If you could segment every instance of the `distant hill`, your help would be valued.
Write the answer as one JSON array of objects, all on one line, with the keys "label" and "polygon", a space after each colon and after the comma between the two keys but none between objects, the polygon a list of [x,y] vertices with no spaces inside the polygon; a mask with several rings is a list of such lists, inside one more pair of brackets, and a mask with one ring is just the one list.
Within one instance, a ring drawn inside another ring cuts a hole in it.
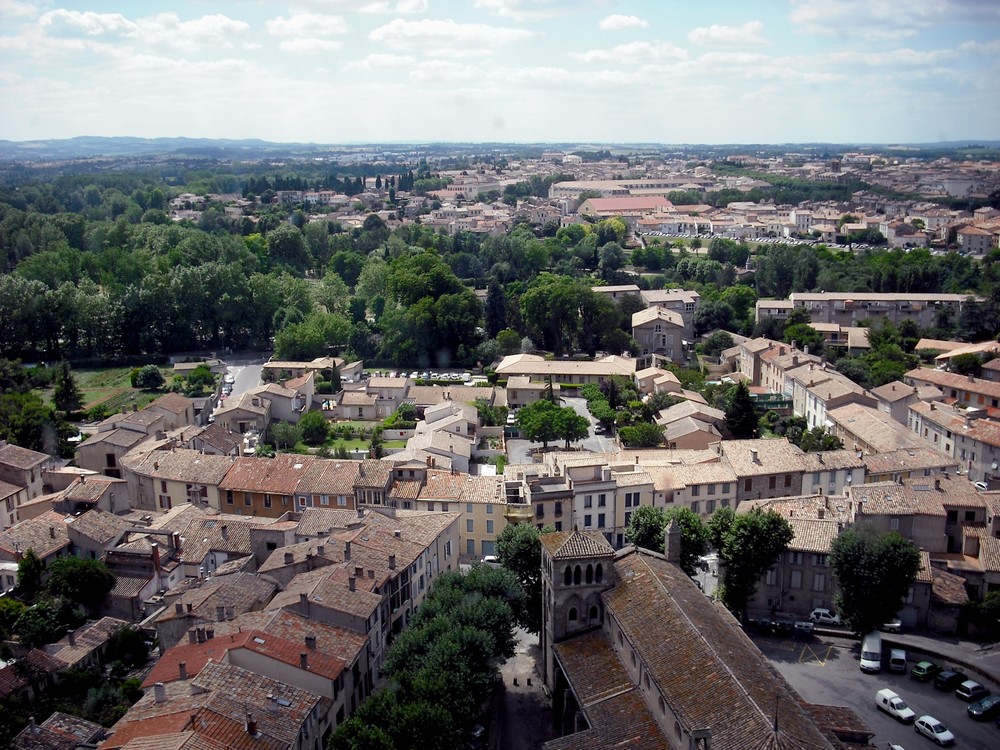
[{"label": "distant hill", "polygon": [[319,148],[310,144],[274,143],[257,139],[240,140],[196,138],[152,138],[83,136],[69,139],[55,139],[31,141],[12,141],[0,140],[0,160],[37,161],[110,157],[146,157],[159,155],[172,156],[200,156],[206,158],[227,158],[271,154],[280,156],[305,153]]}]

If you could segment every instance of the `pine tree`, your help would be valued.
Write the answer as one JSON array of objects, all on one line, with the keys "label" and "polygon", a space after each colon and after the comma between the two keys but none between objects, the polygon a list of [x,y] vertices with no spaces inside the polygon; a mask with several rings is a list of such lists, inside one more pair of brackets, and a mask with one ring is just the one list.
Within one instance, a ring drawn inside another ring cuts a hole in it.
[{"label": "pine tree", "polygon": [[506,300],[504,292],[499,283],[494,281],[489,284],[488,289],[485,310],[485,319],[487,336],[493,340],[499,332],[507,327],[506,312]]},{"label": "pine tree", "polygon": [[67,362],[62,362],[56,375],[53,400],[57,409],[64,412],[72,412],[80,409],[82,405],[82,396]]}]

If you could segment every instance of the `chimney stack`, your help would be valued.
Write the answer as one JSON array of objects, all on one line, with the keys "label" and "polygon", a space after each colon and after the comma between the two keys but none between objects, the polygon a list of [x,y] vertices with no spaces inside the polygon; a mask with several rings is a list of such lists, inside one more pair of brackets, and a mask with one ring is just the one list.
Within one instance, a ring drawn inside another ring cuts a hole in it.
[{"label": "chimney stack", "polygon": [[188,638],[189,644],[195,644],[197,641],[196,632],[194,628],[188,629]]},{"label": "chimney stack", "polygon": [[751,459],[752,463],[759,463],[758,451],[754,448],[750,448]]},{"label": "chimney stack", "polygon": [[163,682],[157,682],[154,686],[154,693],[155,703],[160,704],[166,702],[166,691]]},{"label": "chimney stack", "polygon": [[226,606],[226,620],[233,620],[235,617],[235,606]]},{"label": "chimney stack", "polygon": [[390,554],[388,561],[388,566],[390,570],[396,570],[396,558],[395,554]]},{"label": "chimney stack", "polygon": [[304,670],[308,670],[308,657],[307,652],[300,652],[300,668]]},{"label": "chimney stack", "polygon": [[216,607],[216,621],[221,622],[225,620],[225,607],[221,605]]},{"label": "chimney stack", "polygon": [[207,627],[205,632],[206,634],[206,640],[209,640],[214,639],[215,632],[214,628],[208,627]]},{"label": "chimney stack", "polygon": [[228,526],[224,524],[224,525],[221,526],[221,536],[223,540],[228,540],[229,536],[228,530]]},{"label": "chimney stack", "polygon": [[253,718],[251,713],[247,713],[246,718],[246,730],[248,735],[252,737],[257,737],[257,723]]},{"label": "chimney stack", "polygon": [[203,627],[199,627],[196,629],[197,635],[197,639],[198,643],[203,643],[206,639],[205,634],[205,630]]},{"label": "chimney stack", "polygon": [[667,561],[679,564],[681,557],[681,529],[676,519],[671,519],[670,523],[665,531],[665,538],[664,553]]},{"label": "chimney stack", "polygon": [[284,565],[291,565],[294,561],[294,556],[292,552],[284,552]]},{"label": "chimney stack", "polygon": [[325,549],[325,545],[321,544],[320,544],[316,546],[316,555],[321,557],[324,553]]},{"label": "chimney stack", "polygon": [[306,647],[312,650],[316,650],[316,635],[310,634],[305,636],[305,641]]},{"label": "chimney stack", "polygon": [[68,642],[70,646],[76,646],[75,634],[75,630],[71,629],[67,631],[67,636]]},{"label": "chimney stack", "polygon": [[34,716],[29,716],[29,728],[32,733],[38,733],[38,728],[36,724]]},{"label": "chimney stack", "polygon": [[175,614],[179,615],[184,613],[184,608],[183,603],[179,601],[175,603]]},{"label": "chimney stack", "polygon": [[186,664],[186,662],[181,661],[178,666],[179,672],[179,680],[187,680],[188,678]]},{"label": "chimney stack", "polygon": [[350,561],[351,557],[351,541],[345,541],[344,552],[344,562]]},{"label": "chimney stack", "polygon": [[349,590],[352,592],[356,591],[356,580],[355,576],[350,576],[349,579]]}]

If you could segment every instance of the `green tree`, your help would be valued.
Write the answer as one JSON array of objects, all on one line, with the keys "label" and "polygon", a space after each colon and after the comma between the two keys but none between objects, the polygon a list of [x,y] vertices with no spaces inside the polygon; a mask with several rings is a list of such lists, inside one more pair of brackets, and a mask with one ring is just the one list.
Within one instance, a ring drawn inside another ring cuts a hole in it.
[{"label": "green tree", "polygon": [[528,523],[507,524],[497,537],[496,542],[497,557],[502,566],[514,573],[524,590],[526,603],[522,612],[516,613],[520,626],[531,633],[539,633],[542,618],[541,561],[541,532],[535,525]]},{"label": "green tree", "polygon": [[302,432],[299,426],[285,421],[281,421],[276,424],[271,425],[270,430],[272,440],[274,445],[279,451],[293,449],[302,439]]},{"label": "green tree", "polygon": [[732,337],[727,331],[718,331],[703,342],[703,351],[705,356],[713,359],[718,357],[723,350],[731,348],[735,345]]},{"label": "green tree", "polygon": [[37,556],[32,548],[28,548],[18,563],[17,572],[17,588],[18,594],[22,599],[33,601],[43,587],[43,578],[46,567],[44,562]]},{"label": "green tree", "polygon": [[695,576],[699,558],[709,550],[709,531],[698,515],[684,507],[673,507],[668,509],[656,508],[652,506],[641,506],[632,512],[625,534],[626,541],[630,544],[660,553],[664,552],[665,531],[672,520],[676,519],[681,530],[681,545],[680,566],[690,576]]},{"label": "green tree", "polygon": [[94,607],[101,603],[105,597],[115,586],[116,578],[102,561],[70,556],[57,557],[49,566],[47,585],[47,590],[51,596],[62,596],[73,602],[89,607]]},{"label": "green tree", "polygon": [[57,409],[67,413],[79,410],[82,405],[82,396],[67,362],[62,362],[57,371],[53,400]]},{"label": "green tree", "polygon": [[896,532],[883,533],[869,526],[862,525],[848,528],[841,532],[831,546],[830,559],[840,590],[835,603],[844,620],[856,634],[862,635],[872,631],[894,618],[903,605],[909,590],[921,568],[919,549]]},{"label": "green tree", "polygon": [[710,533],[716,543],[723,569],[721,584],[721,597],[726,606],[739,618],[745,617],[747,601],[754,595],[759,579],[773,566],[779,555],[785,552],[794,535],[788,521],[773,510],[764,511],[756,508],[747,513],[738,515],[725,514],[716,525],[710,525]]},{"label": "green tree", "polygon": [[800,348],[804,350],[808,347],[809,353],[819,355],[823,352],[823,335],[815,329],[809,324],[802,324],[795,324],[786,326],[783,337],[785,343],[794,343]]},{"label": "green tree", "polygon": [[544,448],[548,448],[548,442],[559,437],[556,427],[556,418],[559,408],[548,400],[542,399],[519,409],[516,418],[516,423],[520,431],[526,439],[535,442],[541,442]]},{"label": "green tree", "polygon": [[27,607],[22,602],[9,596],[0,598],[0,641],[8,639],[13,632],[14,624]]},{"label": "green tree", "polygon": [[133,386],[140,389],[147,390],[157,390],[163,388],[165,381],[164,377],[158,366],[150,364],[142,367],[137,372],[133,381]]},{"label": "green tree", "polygon": [[327,440],[329,433],[329,423],[321,412],[313,410],[306,413],[302,416],[298,424],[302,434],[302,439],[306,444],[314,446],[323,444]]},{"label": "green tree", "polygon": [[587,418],[580,415],[571,407],[562,407],[555,417],[555,426],[558,437],[564,440],[566,449],[570,448],[570,443],[586,438],[589,433],[590,422]]},{"label": "green tree", "polygon": [[951,358],[950,363],[950,369],[955,372],[961,375],[971,375],[975,377],[980,377],[982,366],[982,361],[978,355],[974,353],[964,353]]},{"label": "green tree", "polygon": [[725,417],[727,428],[735,439],[748,439],[757,437],[759,430],[757,411],[745,382],[741,381],[730,389],[726,400]]},{"label": "green tree", "polygon": [[644,422],[638,424],[622,427],[618,431],[619,436],[627,447],[655,447],[661,444],[663,440],[663,436],[662,429],[656,424]]}]

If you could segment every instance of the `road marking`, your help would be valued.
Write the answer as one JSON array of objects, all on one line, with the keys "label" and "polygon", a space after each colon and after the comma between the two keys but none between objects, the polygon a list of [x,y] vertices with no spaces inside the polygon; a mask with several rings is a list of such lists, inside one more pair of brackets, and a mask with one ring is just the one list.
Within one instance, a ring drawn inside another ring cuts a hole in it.
[{"label": "road marking", "polygon": [[[810,645],[803,645],[798,662],[801,663],[814,663],[821,667],[825,666],[834,646],[825,646],[825,653],[821,657]],[[820,652],[823,652],[823,647],[820,647]]]}]

